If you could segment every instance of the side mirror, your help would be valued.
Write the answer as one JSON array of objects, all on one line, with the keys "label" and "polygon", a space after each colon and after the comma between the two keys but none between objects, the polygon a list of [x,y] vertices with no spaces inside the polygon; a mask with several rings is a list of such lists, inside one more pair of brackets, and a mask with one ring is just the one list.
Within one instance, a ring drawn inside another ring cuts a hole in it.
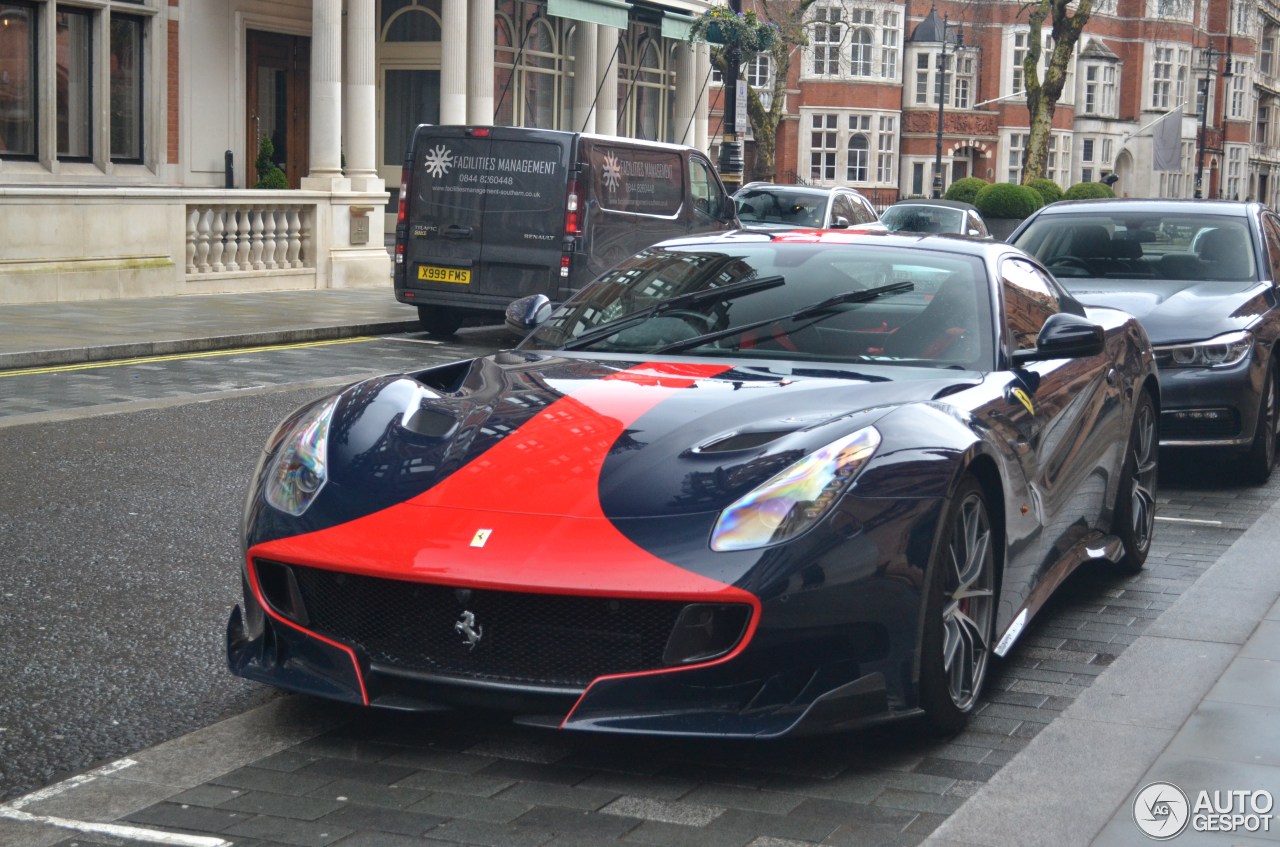
[{"label": "side mirror", "polygon": [[1035,349],[1015,351],[1013,355],[1013,366],[1019,367],[1026,363],[1053,359],[1082,358],[1098,355],[1104,350],[1105,334],[1103,328],[1081,316],[1065,313],[1060,313],[1050,316],[1039,332]]},{"label": "side mirror", "polygon": [[536,294],[523,297],[511,302],[505,310],[505,324],[507,328],[519,334],[524,335],[542,325],[550,316],[553,310],[553,304],[545,294]]},{"label": "side mirror", "polygon": [[842,229],[850,227],[850,221],[843,216],[837,215],[832,222],[830,228],[833,229]]}]

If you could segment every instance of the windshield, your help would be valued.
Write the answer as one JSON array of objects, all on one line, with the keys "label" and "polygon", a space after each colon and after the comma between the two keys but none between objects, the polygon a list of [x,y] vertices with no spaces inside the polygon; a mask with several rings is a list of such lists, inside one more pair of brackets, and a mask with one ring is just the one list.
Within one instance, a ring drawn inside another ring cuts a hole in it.
[{"label": "windshield", "polygon": [[824,195],[775,189],[755,189],[745,188],[734,195],[739,221],[746,227],[754,224],[779,225],[794,227],[822,227],[828,197]]},{"label": "windshield", "polygon": [[1113,214],[1045,214],[1036,219],[1013,243],[1036,256],[1058,277],[1067,280],[1074,277],[1101,278],[1222,281],[1251,281],[1257,278],[1254,248],[1246,217],[1180,212],[1149,213],[1117,212]]},{"label": "windshield", "polygon": [[964,232],[964,211],[955,208],[923,205],[892,206],[881,215],[881,220],[890,231],[927,232],[946,232],[959,233]]},{"label": "windshield", "polygon": [[942,251],[856,244],[770,243],[764,244],[694,246],[643,251],[582,290],[521,344],[521,349],[566,349],[648,354],[678,352],[683,355],[758,357],[841,362],[878,362],[983,369],[993,357],[992,326],[985,267],[979,258]]}]

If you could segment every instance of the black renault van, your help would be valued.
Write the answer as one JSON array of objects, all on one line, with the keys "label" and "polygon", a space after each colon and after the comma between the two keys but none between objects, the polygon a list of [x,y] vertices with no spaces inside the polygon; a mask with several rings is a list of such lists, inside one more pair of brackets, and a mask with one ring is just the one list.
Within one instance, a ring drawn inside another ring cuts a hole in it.
[{"label": "black renault van", "polygon": [[498,321],[510,300],[539,292],[558,302],[621,260],[658,241],[677,236],[738,227],[735,208],[707,157],[694,148],[622,138],[526,128],[419,125],[414,132],[402,172],[393,276],[396,299],[418,306],[421,323],[431,334],[448,335],[471,319]]}]

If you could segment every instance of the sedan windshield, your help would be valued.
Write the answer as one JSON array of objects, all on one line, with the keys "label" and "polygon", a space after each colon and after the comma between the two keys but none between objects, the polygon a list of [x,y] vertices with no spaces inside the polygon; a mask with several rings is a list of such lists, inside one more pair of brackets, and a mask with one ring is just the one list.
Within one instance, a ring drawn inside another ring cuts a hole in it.
[{"label": "sedan windshield", "polygon": [[773,243],[732,246],[712,245],[646,250],[604,275],[556,310],[549,320],[522,343],[522,349],[565,349],[648,354],[678,352],[683,355],[760,357],[776,359],[900,363],[946,367],[983,368],[994,354],[986,268],[977,257],[942,251],[854,244]]},{"label": "sedan windshield", "polygon": [[1055,275],[1066,280],[1072,277],[1240,282],[1257,280],[1254,248],[1246,218],[1190,212],[1045,214],[1039,217],[1013,243],[1037,256]]},{"label": "sedan windshield", "polygon": [[881,220],[890,231],[927,232],[942,232],[961,233],[965,231],[964,222],[965,213],[961,210],[949,207],[921,205],[910,205],[906,206],[892,206],[883,213]]}]

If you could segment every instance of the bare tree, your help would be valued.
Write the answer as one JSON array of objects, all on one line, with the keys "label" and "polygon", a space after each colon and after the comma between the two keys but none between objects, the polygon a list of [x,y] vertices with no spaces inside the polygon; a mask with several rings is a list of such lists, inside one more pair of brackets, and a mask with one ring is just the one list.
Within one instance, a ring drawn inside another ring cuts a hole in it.
[{"label": "bare tree", "polygon": [[[1044,177],[1047,169],[1050,135],[1055,111],[1062,94],[1075,47],[1092,11],[1092,0],[1078,0],[1074,14],[1069,12],[1067,0],[1038,0],[1028,4],[1030,28],[1027,53],[1023,60],[1024,81],[1030,128],[1023,164],[1023,182]],[[1043,80],[1038,76],[1043,47],[1042,30],[1047,20],[1050,26],[1051,46]]]}]

